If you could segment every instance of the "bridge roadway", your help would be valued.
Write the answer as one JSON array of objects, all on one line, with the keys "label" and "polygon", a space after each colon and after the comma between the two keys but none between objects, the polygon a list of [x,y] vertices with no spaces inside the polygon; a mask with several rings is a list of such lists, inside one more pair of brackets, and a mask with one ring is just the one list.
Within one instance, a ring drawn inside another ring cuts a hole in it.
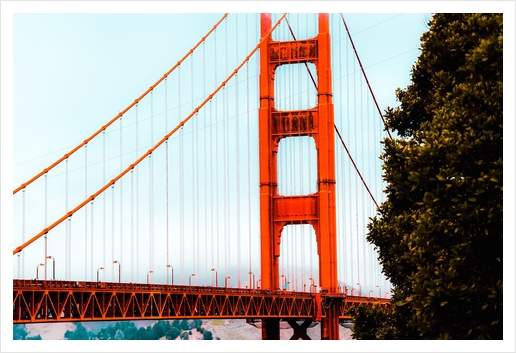
[{"label": "bridge roadway", "polygon": [[329,295],[314,293],[279,290],[230,288],[222,287],[127,283],[47,280],[31,280],[13,279],[13,324],[34,323],[92,321],[144,320],[157,319],[219,319],[224,318],[256,320],[265,319],[301,320],[320,321],[325,315],[325,309],[332,305],[339,305],[340,320],[351,319],[345,312],[347,308],[365,303],[385,305],[390,301],[384,298],[349,296],[339,293]]}]

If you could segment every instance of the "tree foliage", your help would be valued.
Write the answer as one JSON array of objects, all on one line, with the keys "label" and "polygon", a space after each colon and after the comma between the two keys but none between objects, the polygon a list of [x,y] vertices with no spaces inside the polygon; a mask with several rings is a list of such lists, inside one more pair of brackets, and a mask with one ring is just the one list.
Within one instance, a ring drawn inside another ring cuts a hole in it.
[{"label": "tree foliage", "polygon": [[64,335],[65,340],[91,340],[95,339],[95,334],[87,330],[86,329],[81,322],[75,323],[76,327],[77,328],[73,331],[67,330]]},{"label": "tree foliage", "polygon": [[13,340],[42,340],[41,336],[39,334],[35,336],[32,336],[28,337],[28,332],[25,324],[16,324],[14,325],[13,326]]},{"label": "tree foliage", "polygon": [[[80,322],[76,324],[76,328],[74,331],[66,330],[64,338],[68,340],[159,340],[165,338],[168,340],[174,340],[178,337],[187,340],[192,333],[190,327],[196,327],[197,331],[203,334],[203,337],[212,337],[211,332],[207,331],[201,327],[203,320],[197,319],[190,322],[187,320],[176,320],[170,321],[164,320],[160,320],[149,326],[137,328],[134,322],[130,321],[120,321],[101,329],[97,334],[87,330]],[[38,336],[29,338],[24,338],[28,335],[25,329],[25,325],[15,325],[14,335],[15,339],[42,339]],[[207,340],[213,338],[203,338]]]},{"label": "tree foliage", "polygon": [[398,134],[399,138],[384,140],[383,165],[387,199],[369,225],[368,241],[375,245],[385,273],[395,288],[394,306],[386,324],[375,332],[359,322],[370,314],[367,310],[357,312],[354,334],[358,337],[401,339],[501,339],[503,324],[502,302],[503,246],[503,179],[502,142],[503,111],[502,100],[503,47],[503,14],[435,14],[429,22],[429,30],[422,35],[420,56],[412,69],[411,84],[405,89],[395,91],[400,107],[386,109],[387,126]]}]

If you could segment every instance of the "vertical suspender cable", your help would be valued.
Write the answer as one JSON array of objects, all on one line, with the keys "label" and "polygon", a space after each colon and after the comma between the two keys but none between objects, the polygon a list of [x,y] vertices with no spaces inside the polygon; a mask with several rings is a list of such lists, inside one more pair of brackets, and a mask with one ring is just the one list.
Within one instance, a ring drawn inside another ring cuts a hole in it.
[{"label": "vertical suspender cable", "polygon": [[90,263],[91,273],[93,273],[94,261],[94,202],[92,199],[91,204],[91,217],[90,221],[91,223],[90,230],[91,234],[90,247]]},{"label": "vertical suspender cable", "polygon": [[[217,203],[219,199],[219,147],[218,121],[219,123],[218,100],[218,96],[215,100],[215,114],[216,120],[215,124],[216,128],[215,133],[215,177],[216,177],[215,184],[216,186],[215,199]],[[217,269],[221,268],[220,267],[220,259],[221,255],[220,250],[219,223],[219,206],[218,203],[215,207],[216,211],[215,220],[216,218],[216,249]],[[217,73],[218,69],[217,62],[217,32],[215,32],[214,39],[214,63],[215,67],[214,72],[214,82],[218,82],[217,79]],[[224,277],[228,275],[226,274]]]},{"label": "vertical suspender cable", "polygon": [[[248,211],[248,248],[249,268],[249,272],[253,273],[252,268],[252,236],[251,232],[252,228],[251,211],[251,196],[250,191],[251,187],[250,174],[250,159],[251,161],[250,152],[250,105],[249,98],[250,100],[249,87],[249,60],[246,64],[246,111],[247,133],[247,169],[248,185],[247,189]],[[246,52],[248,52],[248,47],[247,43],[249,43],[248,34],[248,16],[247,12],[245,16],[246,20]]]},{"label": "vertical suspender cable", "polygon": [[[338,213],[338,221],[339,229],[338,234],[340,235],[338,238],[340,244],[339,248],[338,263],[340,265],[341,277],[344,283],[349,283],[348,281],[344,258],[343,253],[345,250],[345,239],[344,220],[342,216],[344,213],[345,208],[344,199],[344,194],[342,186],[343,182],[344,182],[343,173],[344,168],[343,163],[344,158],[337,158],[337,161],[340,167],[340,177],[336,179],[342,181],[336,185],[340,190],[340,197],[338,198],[340,206],[340,210]],[[338,46],[338,64],[339,76],[342,77],[342,60],[340,60],[342,56],[342,47],[340,39],[341,37],[341,26],[338,26],[338,39],[339,37]],[[341,119],[340,126],[342,126],[342,119],[343,115],[342,108],[342,104],[339,104],[339,118]],[[339,83],[339,92],[342,97],[342,81],[340,78]],[[341,149],[335,148],[337,155]],[[336,60],[332,60],[332,64],[336,62]],[[335,145],[337,145],[337,141],[335,141]],[[336,168],[338,172],[339,169]]]},{"label": "vertical suspender cable", "polygon": [[[349,71],[350,73],[349,64],[349,45],[346,41],[346,104],[346,122],[347,127],[345,130],[346,132],[350,131],[349,123],[351,119],[350,110],[350,82]],[[353,239],[351,235],[353,234],[352,223],[351,204],[351,200],[348,196],[349,212],[349,216],[348,216],[350,227],[346,227],[349,231],[349,258],[352,259],[353,257]],[[350,166],[347,168],[348,176],[346,179],[350,182],[346,183],[349,191],[348,194],[351,195],[351,167]],[[355,285],[354,276],[354,270],[353,261],[349,261],[351,276],[351,281],[352,289]]]},{"label": "vertical suspender cable", "polygon": [[[120,261],[121,263],[125,263],[123,256],[123,200],[123,179],[120,179],[120,212],[119,210],[120,218]],[[119,120],[120,126],[120,131],[119,138],[120,142],[119,146],[120,160],[119,158],[120,166],[120,172],[124,171],[123,170],[122,158],[123,156],[123,140],[122,135],[123,131],[122,120],[122,115]]]},{"label": "vertical suspender cable", "polygon": [[[204,133],[203,143],[204,151],[204,179],[204,243],[204,256],[205,278],[208,278],[208,212],[208,182],[206,177],[208,168],[208,162],[206,157],[207,153],[206,148],[207,142],[206,129],[207,131],[206,120],[206,109],[203,109]],[[202,44],[202,68],[203,66],[202,77],[203,97],[206,97],[206,46],[204,42]],[[213,264],[212,260],[210,263],[210,270]]]},{"label": "vertical suspender cable", "polygon": [[[116,258],[115,257],[115,184],[113,183],[111,188],[112,192],[112,203],[111,217],[112,223],[111,221],[112,235],[112,242],[111,246],[112,254],[112,259]],[[114,274],[112,271],[112,275],[111,282],[114,282]]]},{"label": "vertical suspender cable", "polygon": [[[84,231],[84,253],[85,251],[84,260],[84,277],[85,281],[88,277],[87,276],[87,217],[88,213],[87,211],[87,207],[85,207],[84,212],[85,210],[85,215],[84,222],[85,220]],[[85,155],[85,196],[83,197],[87,198],[87,143],[84,147]],[[90,276],[90,280],[93,280],[93,271],[91,271]]]},{"label": "vertical suspender cable", "polygon": [[[137,167],[136,171],[135,185],[136,183],[135,198],[135,218],[136,222],[135,226],[136,240],[136,245],[133,251],[134,256],[135,254],[136,259],[131,259],[131,273],[136,269],[136,275],[135,282],[139,282],[139,247],[139,170]],[[137,158],[139,153],[138,148],[138,104],[136,104],[135,109],[135,146],[136,156]]]},{"label": "vertical suspender cable", "polygon": [[[223,172],[224,177],[223,181],[224,187],[224,216],[225,250],[225,264],[227,276],[229,276],[230,269],[229,268],[229,253],[228,249],[229,243],[228,239],[229,235],[228,214],[228,187],[227,189],[228,179],[227,171],[228,165],[227,157],[228,155],[228,111],[227,96],[228,94],[227,85],[224,85],[223,90],[223,147],[224,151],[223,166]],[[225,75],[227,78],[228,70],[228,44],[227,40],[228,36],[227,23],[227,19],[224,24],[225,24],[225,61]]]},{"label": "vertical suspender cable", "polygon": [[[130,212],[131,224],[131,231],[130,229],[131,237],[131,245],[129,253],[129,262],[131,263],[130,276],[130,282],[134,282],[134,245],[135,223],[134,197],[134,181],[135,177],[134,172],[134,167],[131,171],[131,176],[130,180],[131,186],[130,190],[131,204]],[[137,107],[135,110],[136,114],[135,125],[137,131]]]},{"label": "vertical suspender cable", "polygon": [[[235,130],[236,146],[235,150],[236,154],[236,166],[235,170],[236,176],[236,209],[237,217],[236,221],[237,249],[236,251],[237,255],[238,283],[238,287],[240,287],[241,275],[241,246],[240,242],[241,238],[240,223],[240,168],[239,152],[240,142],[239,137],[240,133],[239,128],[239,103],[238,105],[239,98],[238,93],[239,89],[238,80],[238,74],[234,76],[236,88],[235,89]],[[236,22],[235,25],[236,28],[235,33],[236,40],[235,51],[235,57],[238,57],[238,15],[234,17]]]},{"label": "vertical suspender cable", "polygon": [[[207,179],[208,178],[204,177],[204,236],[205,238],[203,242],[204,244],[204,253],[205,269],[206,273],[205,276],[207,279],[208,273],[208,236],[208,216]],[[205,176],[208,168],[207,165],[207,154],[206,147],[207,139],[206,132],[207,134],[206,117],[206,109],[203,109],[203,116],[204,126],[203,130],[204,136],[203,135],[204,159],[204,164]],[[205,42],[203,42],[202,60],[203,64],[203,97],[206,97],[206,73],[205,50]],[[209,261],[210,265],[212,265],[212,261]]]},{"label": "vertical suspender cable", "polygon": [[[185,249],[184,238],[184,174],[183,151],[183,134],[185,128],[181,127],[179,137],[179,156],[180,178],[179,188],[180,192],[180,264],[181,284],[185,283],[184,282],[184,253]],[[178,67],[178,108],[179,120],[181,120],[181,83],[180,81],[181,67]]]},{"label": "vertical suspender cable", "polygon": [[[65,233],[65,279],[70,280],[71,273],[70,268],[71,270],[71,236],[70,231],[71,223],[71,217],[69,217],[65,227],[66,228]],[[65,207],[66,213],[68,210],[68,191],[69,187],[68,180],[68,157],[65,161]]]},{"label": "vertical suspender cable", "polygon": [[[166,221],[166,264],[167,268],[166,279],[166,284],[169,284],[169,278],[168,273],[170,265],[169,254],[169,160],[168,156],[169,152],[168,139],[165,143],[165,200],[166,208],[165,206],[166,217],[165,215]],[[168,79],[165,79],[165,131],[168,131],[168,110],[167,106],[168,100],[168,96],[167,89]]]},{"label": "vertical suspender cable", "polygon": [[[102,209],[103,217],[102,221],[103,231],[102,229],[103,237],[103,244],[102,248],[103,256],[103,264],[107,264],[106,260],[106,193],[103,193],[102,198],[103,196],[103,211]],[[105,168],[106,164],[105,147],[105,129],[102,134],[102,146],[103,156],[102,160],[103,166],[103,183],[105,186],[106,182],[106,172]]]},{"label": "vertical suspender cable", "polygon": [[[45,228],[47,227],[48,213],[48,173],[45,173],[45,189],[44,193],[45,205],[44,207],[45,211]],[[46,233],[44,237],[44,262],[45,266],[44,277],[45,281],[47,278],[47,254],[48,256],[47,249],[47,238],[48,234]]]},{"label": "vertical suspender cable", "polygon": [[[192,214],[191,212],[192,228],[192,268],[197,277],[200,275],[198,271],[198,260],[196,256],[198,243],[197,239],[198,233],[196,227],[196,223],[198,220],[196,212],[196,208],[198,204],[197,200],[198,191],[196,187],[197,174],[196,170],[197,164],[196,155],[196,137],[197,123],[198,119],[194,117],[193,122],[191,137],[192,148],[191,149],[191,156],[192,170],[193,174],[191,178],[192,191],[191,196]],[[190,57],[190,98],[191,106],[190,110],[194,111],[194,97],[193,88],[194,84],[193,77],[193,69],[194,65],[193,52]]]},{"label": "vertical suspender cable", "polygon": [[[25,202],[26,194],[26,190],[25,187],[22,191],[22,230],[21,228],[22,244],[25,240],[25,214],[26,200]],[[23,259],[21,259],[22,254],[21,253],[18,253],[18,271],[17,278],[21,279],[21,278],[25,276],[24,266],[25,262],[25,257],[23,253]]]},{"label": "vertical suspender cable", "polygon": [[153,270],[153,230],[152,232],[153,223],[152,202],[153,204],[152,195],[153,190],[152,183],[153,185],[152,166],[153,161],[152,157],[152,153],[148,156],[149,166],[149,206],[148,215],[149,219],[148,223],[149,241],[149,261],[148,270]]},{"label": "vertical suspender cable", "polygon": [[[214,102],[210,101],[209,106],[209,123],[210,129],[209,146],[210,160],[209,158],[210,178],[210,223],[211,227],[210,233],[211,255],[211,263],[214,267],[214,232],[216,232],[213,215],[213,211],[215,207],[214,203],[213,194],[214,185],[213,170],[213,155],[214,151],[213,144],[213,132],[214,128],[213,121],[213,103]],[[218,265],[215,271],[219,270]]]},{"label": "vertical suspender cable", "polygon": [[131,264],[131,269],[130,274],[131,272],[130,281],[134,282],[134,242],[135,225],[134,198],[134,169],[132,169],[131,172],[131,176],[130,180],[131,186],[130,194],[131,202],[130,216],[131,220],[130,222],[131,230],[131,244],[129,260]]},{"label": "vertical suspender cable", "polygon": [[[154,270],[154,237],[153,226],[154,228],[153,209],[154,205],[153,198],[153,163],[152,152],[148,157],[149,163],[149,270]],[[150,122],[151,126],[150,131],[150,145],[153,146],[153,122],[154,118],[153,113],[153,95],[154,91],[151,91],[150,100],[151,107],[150,108],[151,113]]]}]

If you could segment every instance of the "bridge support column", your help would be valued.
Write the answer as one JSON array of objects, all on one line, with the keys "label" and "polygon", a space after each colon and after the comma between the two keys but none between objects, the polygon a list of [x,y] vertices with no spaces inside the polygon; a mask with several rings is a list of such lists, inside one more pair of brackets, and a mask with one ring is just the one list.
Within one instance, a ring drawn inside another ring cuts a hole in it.
[{"label": "bridge support column", "polygon": [[280,340],[280,320],[278,319],[263,319],[262,322],[262,340]]},{"label": "bridge support column", "polygon": [[329,303],[323,303],[325,312],[325,316],[321,318],[321,340],[340,340],[340,328],[339,319],[340,311],[339,313],[340,302],[334,299],[330,299]]},{"label": "bridge support column", "polygon": [[287,321],[294,331],[293,336],[289,339],[292,340],[300,340],[298,339],[307,340],[311,340],[307,333],[308,328],[312,322],[312,320],[310,319],[305,319],[303,323],[299,325],[296,320],[287,320]]}]

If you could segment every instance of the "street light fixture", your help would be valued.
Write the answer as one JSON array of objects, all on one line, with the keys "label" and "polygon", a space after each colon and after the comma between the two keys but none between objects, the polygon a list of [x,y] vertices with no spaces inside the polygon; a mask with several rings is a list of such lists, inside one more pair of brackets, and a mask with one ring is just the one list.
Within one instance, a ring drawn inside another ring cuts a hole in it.
[{"label": "street light fixture", "polygon": [[232,276],[227,276],[225,279],[225,287],[228,288],[229,286],[229,281],[231,277]]},{"label": "street light fixture", "polygon": [[378,288],[379,292],[379,298],[381,298],[381,288],[378,284],[376,287]]},{"label": "street light fixture", "polygon": [[52,259],[53,263],[53,280],[55,280],[55,258],[53,256],[49,255],[47,256],[46,257],[46,258],[51,259]]},{"label": "street light fixture", "polygon": [[120,284],[121,280],[121,264],[118,260],[114,260],[113,263],[114,264],[118,264],[118,281]]},{"label": "street light fixture", "polygon": [[250,275],[249,282],[250,280],[250,284],[249,288],[252,289],[253,289],[254,277],[254,276],[253,272],[249,272],[248,274]]},{"label": "street light fixture", "polygon": [[358,296],[361,296],[361,287],[360,283],[357,283],[358,289]]},{"label": "street light fixture", "polygon": [[37,265],[36,268],[36,280],[40,279],[39,278],[39,268],[40,266],[44,267],[44,263],[41,263]]},{"label": "street light fixture", "polygon": [[166,264],[167,270],[167,285],[168,283],[168,270],[170,267],[172,271],[171,276],[171,281],[172,281],[171,283],[173,286],[174,282],[174,270],[173,265],[172,267],[169,263],[167,266]]},{"label": "street light fixture", "polygon": [[310,288],[310,292],[312,292],[312,289],[315,289],[314,280],[313,278],[309,278],[309,279],[311,282]]},{"label": "street light fixture", "polygon": [[153,273],[154,271],[153,270],[149,270],[147,274],[147,284],[149,284],[149,275]]},{"label": "street light fixture", "polygon": [[259,282],[261,285],[261,279],[258,279],[256,282],[256,288],[259,289],[260,289],[260,287]]},{"label": "street light fixture", "polygon": [[99,267],[97,270],[97,282],[99,282],[99,273],[102,269],[103,270],[105,269],[103,267]]},{"label": "street light fixture", "polygon": [[284,287],[281,289],[285,290],[288,289],[288,284],[291,282],[288,282],[287,277],[285,275],[281,275],[281,276],[283,279],[283,283],[282,287]]},{"label": "street light fixture", "polygon": [[189,286],[191,286],[191,277],[195,276],[194,272],[193,275],[192,273],[189,277]]},{"label": "street light fixture", "polygon": [[[218,287],[218,271],[214,269],[216,268],[211,268],[211,271],[214,272],[215,272],[216,278],[215,283],[215,287]],[[213,276],[212,278],[212,288],[213,286]]]}]

